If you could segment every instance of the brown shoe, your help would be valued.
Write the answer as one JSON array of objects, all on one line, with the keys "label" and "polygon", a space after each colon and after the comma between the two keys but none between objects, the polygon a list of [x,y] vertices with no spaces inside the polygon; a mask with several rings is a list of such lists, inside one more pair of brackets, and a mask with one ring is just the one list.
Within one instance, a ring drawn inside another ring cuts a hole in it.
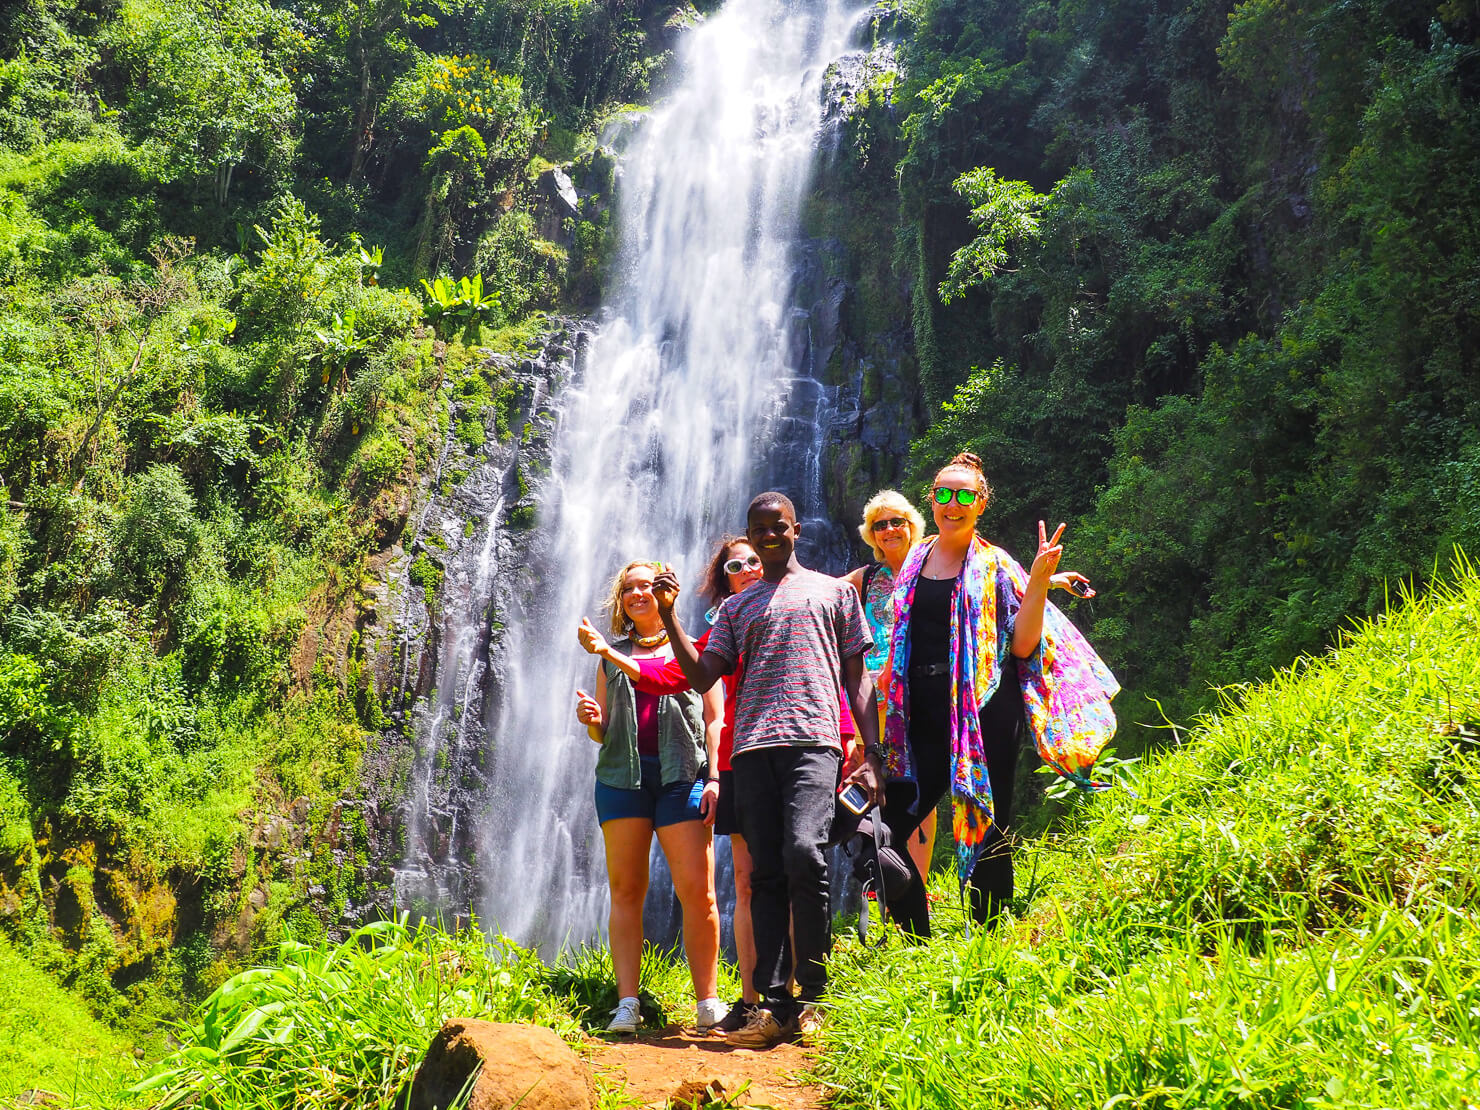
[{"label": "brown shoe", "polygon": [[735,1003],[724,1018],[710,1030],[714,1033],[729,1034],[744,1028],[751,1016],[758,1007],[758,1003],[747,1002],[742,999]]},{"label": "brown shoe", "polygon": [[784,1024],[777,1020],[771,1010],[759,1005],[742,1028],[726,1035],[725,1042],[732,1047],[756,1049],[768,1049],[795,1033],[795,1019]]}]

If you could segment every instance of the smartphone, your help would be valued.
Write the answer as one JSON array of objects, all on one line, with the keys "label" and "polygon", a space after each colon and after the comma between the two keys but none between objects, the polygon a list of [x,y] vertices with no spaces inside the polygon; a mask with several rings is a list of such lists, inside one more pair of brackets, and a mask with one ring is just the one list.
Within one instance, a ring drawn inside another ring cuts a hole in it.
[{"label": "smartphone", "polygon": [[1069,585],[1070,590],[1079,597],[1084,598],[1091,598],[1095,596],[1096,591],[1086,582],[1078,580],[1073,580]]},{"label": "smartphone", "polygon": [[869,807],[868,796],[865,790],[855,782],[840,793],[838,798],[842,805],[856,815],[863,815]]}]

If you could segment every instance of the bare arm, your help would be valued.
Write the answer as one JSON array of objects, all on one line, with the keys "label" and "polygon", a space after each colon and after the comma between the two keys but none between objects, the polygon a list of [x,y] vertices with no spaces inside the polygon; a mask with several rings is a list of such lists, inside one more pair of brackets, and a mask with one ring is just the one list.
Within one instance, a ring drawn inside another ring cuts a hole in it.
[{"label": "bare arm", "polygon": [[607,685],[604,667],[598,667],[595,697],[580,689],[576,690],[577,700],[577,719],[586,727],[588,736],[592,741],[600,744],[604,742],[606,724],[605,711],[607,700]]},{"label": "bare arm", "polygon": [[863,595],[863,582],[866,571],[866,567],[859,567],[847,573],[842,579],[853,587],[862,601]]},{"label": "bare arm", "polygon": [[1039,547],[1030,572],[1029,581],[1016,616],[1011,651],[1016,658],[1028,659],[1038,651],[1042,637],[1046,597],[1063,550],[1059,541],[1065,528],[1064,524],[1060,524],[1051,538],[1047,538],[1044,522],[1039,520]]},{"label": "bare arm", "polygon": [[703,704],[707,761],[707,779],[700,802],[700,810],[706,825],[712,825],[716,819],[719,788],[718,749],[725,722],[725,708],[721,687],[713,687],[703,695]]},{"label": "bare arm", "polygon": [[578,630],[578,641],[583,649],[613,664],[635,682],[640,678],[640,668],[637,662],[629,656],[614,649],[586,618],[582,618],[581,624]]},{"label": "bare arm", "polygon": [[663,571],[654,579],[653,593],[676,660],[692,688],[704,694],[725,674],[733,670],[733,666],[712,651],[699,652],[682,628],[673,609],[680,589],[676,578],[671,571]]}]

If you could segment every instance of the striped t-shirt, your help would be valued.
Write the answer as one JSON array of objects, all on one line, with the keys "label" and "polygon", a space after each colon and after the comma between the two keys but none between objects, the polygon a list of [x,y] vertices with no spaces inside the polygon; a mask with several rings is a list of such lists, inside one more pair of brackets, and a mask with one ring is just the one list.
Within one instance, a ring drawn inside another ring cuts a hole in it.
[{"label": "striped t-shirt", "polygon": [[842,660],[865,652],[872,646],[856,591],[846,582],[804,568],[775,584],[762,580],[723,602],[705,650],[720,657],[732,671],[742,657],[745,669],[735,696],[734,756],[752,749],[781,746],[836,746],[839,732],[838,691],[842,683]]}]

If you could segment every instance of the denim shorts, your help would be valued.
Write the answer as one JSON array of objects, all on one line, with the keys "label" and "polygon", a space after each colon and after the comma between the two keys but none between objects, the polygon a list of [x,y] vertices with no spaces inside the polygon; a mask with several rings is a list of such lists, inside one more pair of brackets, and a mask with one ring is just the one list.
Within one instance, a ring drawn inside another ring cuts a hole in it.
[{"label": "denim shorts", "polygon": [[692,782],[676,782],[665,787],[661,783],[661,764],[658,757],[640,757],[641,783],[637,789],[625,789],[609,786],[598,781],[595,786],[595,801],[599,823],[625,818],[641,818],[649,820],[656,829],[685,821],[702,819],[700,803],[705,783],[701,777]]}]

